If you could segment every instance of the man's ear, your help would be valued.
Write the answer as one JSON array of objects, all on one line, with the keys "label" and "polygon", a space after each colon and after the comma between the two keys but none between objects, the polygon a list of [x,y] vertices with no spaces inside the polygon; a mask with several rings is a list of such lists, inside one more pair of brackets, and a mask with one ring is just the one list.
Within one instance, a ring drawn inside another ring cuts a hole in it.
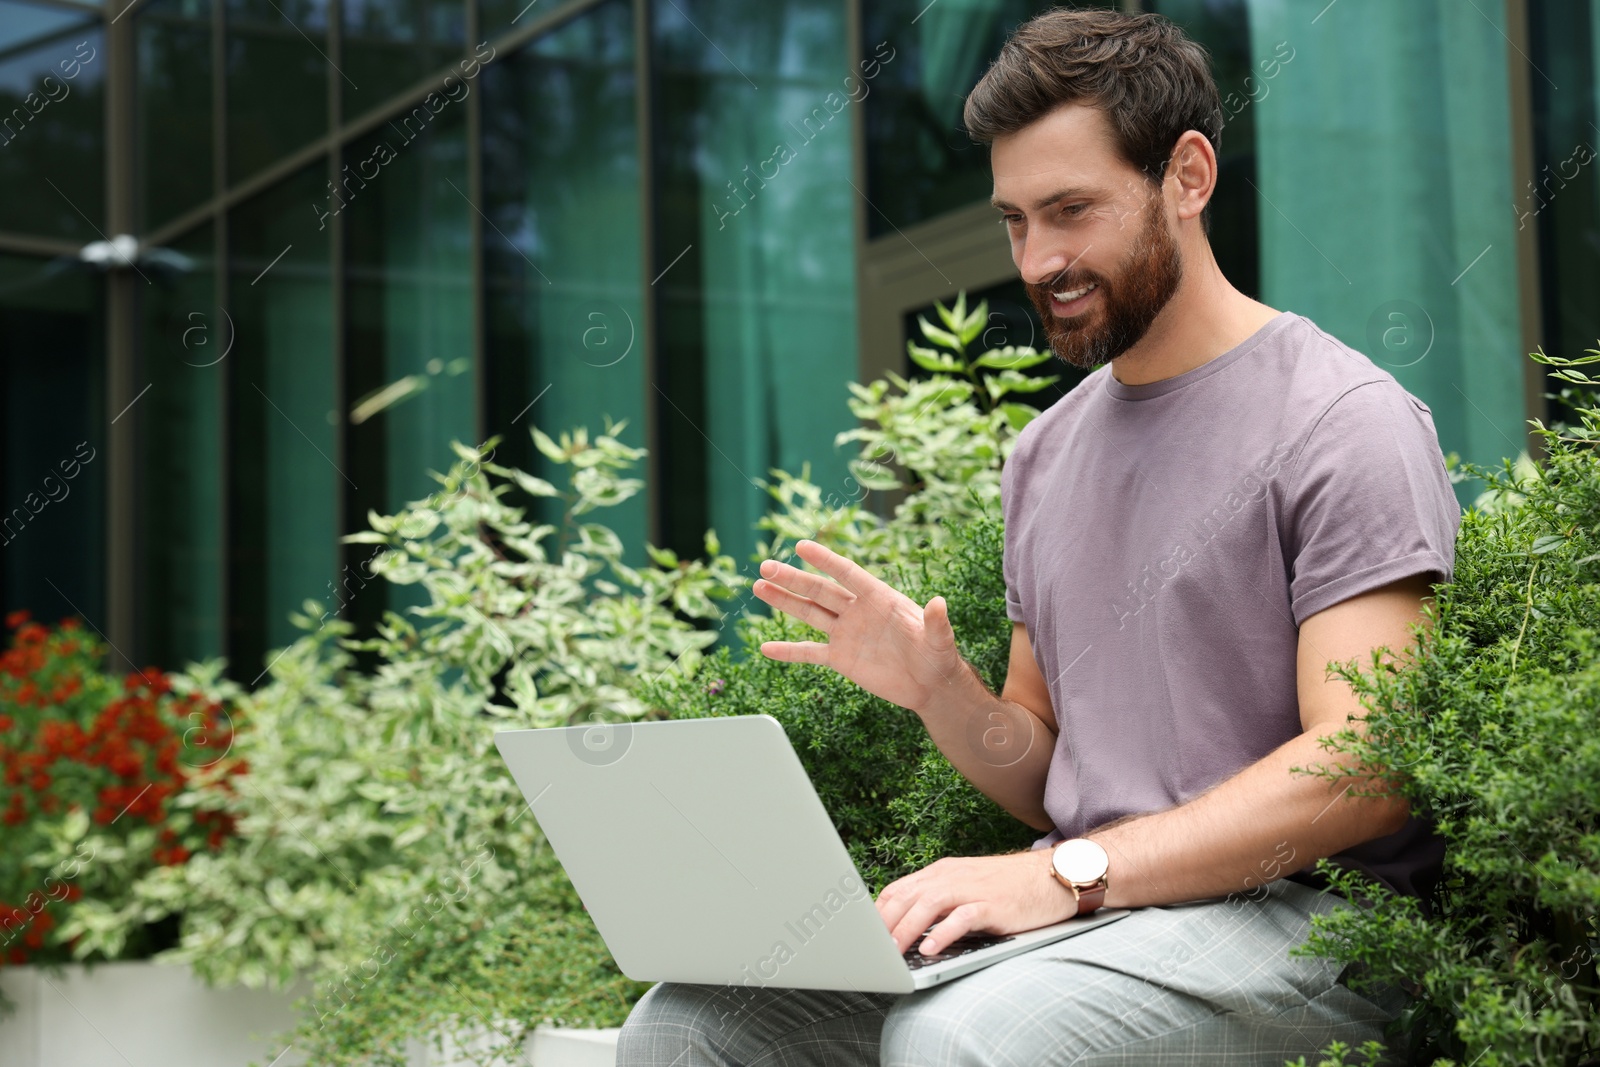
[{"label": "man's ear", "polygon": [[1214,191],[1217,177],[1217,162],[1214,150],[1205,136],[1198,131],[1188,130],[1181,135],[1176,143],[1165,174],[1165,181],[1177,181],[1178,193],[1176,208],[1180,220],[1198,217],[1208,203]]}]

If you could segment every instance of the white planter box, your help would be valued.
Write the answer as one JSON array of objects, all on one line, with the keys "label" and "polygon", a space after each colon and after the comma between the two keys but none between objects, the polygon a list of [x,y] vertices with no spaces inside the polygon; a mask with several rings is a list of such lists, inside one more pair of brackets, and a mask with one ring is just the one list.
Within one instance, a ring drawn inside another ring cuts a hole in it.
[{"label": "white planter box", "polygon": [[[297,1023],[291,1004],[310,990],[304,983],[282,992],[236,988],[210,988],[195,978],[187,967],[128,961],[94,966],[68,965],[60,975],[30,966],[0,968],[0,990],[16,1009],[0,1019],[0,1064],[4,1067],[246,1067],[253,1062],[263,1067],[303,1067],[305,1061],[283,1038]],[[540,1028],[523,1045],[521,1062],[536,1067],[614,1067],[617,1031]],[[455,1067],[466,1064],[447,1043],[444,1055],[418,1041],[409,1048],[411,1067]]]},{"label": "white planter box", "polygon": [[[278,992],[237,988],[208,988],[185,967],[138,962],[114,962],[94,966],[68,965],[60,975],[32,966],[0,968],[0,989],[17,1010],[0,1018],[0,1062],[9,1067],[245,1067],[253,1061],[265,1066],[284,1050],[271,1044],[296,1024],[290,1004],[307,990],[299,988]],[[290,1052],[275,1067],[298,1067],[305,1062]]]}]

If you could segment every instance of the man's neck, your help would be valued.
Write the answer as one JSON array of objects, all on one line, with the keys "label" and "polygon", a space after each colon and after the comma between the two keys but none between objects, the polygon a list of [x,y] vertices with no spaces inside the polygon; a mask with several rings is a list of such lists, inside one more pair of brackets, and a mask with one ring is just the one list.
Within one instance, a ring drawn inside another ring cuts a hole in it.
[{"label": "man's neck", "polygon": [[1202,269],[1187,275],[1140,342],[1112,362],[1111,373],[1120,384],[1143,385],[1167,379],[1196,368],[1239,345],[1281,313],[1241,293],[1227,281],[1206,248]]}]

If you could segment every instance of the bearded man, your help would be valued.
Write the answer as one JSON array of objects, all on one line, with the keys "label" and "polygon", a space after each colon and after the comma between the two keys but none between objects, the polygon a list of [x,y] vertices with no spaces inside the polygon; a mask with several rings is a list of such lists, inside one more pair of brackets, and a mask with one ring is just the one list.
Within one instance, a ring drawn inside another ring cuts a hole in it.
[{"label": "bearded man", "polygon": [[[994,192],[1017,264],[1059,359],[1095,371],[1023,431],[1001,477],[1011,661],[1001,694],[991,692],[957,651],[943,596],[919,606],[851,561],[807,540],[796,551],[815,572],[768,559],[754,593],[821,632],[827,641],[765,643],[769,658],[826,665],[921,718],[935,743],[974,786],[1045,837],[1017,854],[942,859],[883,888],[876,905],[900,948],[934,955],[968,932],[1019,933],[1104,907],[1133,909],[1127,917],[911,995],[729,988],[663,982],[644,995],[621,1033],[618,1064],[687,1067],[734,1064],[1045,1065],[1192,1063],[1276,1066],[1329,1045],[1379,1039],[1404,1002],[1400,990],[1356,993],[1335,961],[1290,956],[1316,913],[1347,906],[1310,868],[1324,856],[1423,899],[1439,877],[1443,844],[1404,802],[1322,741],[1366,711],[1328,663],[1405,657],[1435,584],[1450,580],[1460,515],[1428,407],[1372,362],[1295,312],[1271,308],[1235,289],[1219,270],[1207,238],[1223,113],[1205,51],[1159,15],[1056,9],[1021,26],[965,101],[967,132],[990,147]],[[1340,781],[1294,769],[1343,764],[1351,775]],[[970,743],[972,736],[998,739],[1005,755]]]}]

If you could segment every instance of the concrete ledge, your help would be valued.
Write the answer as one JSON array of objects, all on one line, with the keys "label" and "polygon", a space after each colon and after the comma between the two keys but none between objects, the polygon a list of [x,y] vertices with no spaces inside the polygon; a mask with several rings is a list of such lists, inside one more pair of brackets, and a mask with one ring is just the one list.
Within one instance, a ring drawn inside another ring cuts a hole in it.
[{"label": "concrete ledge", "polygon": [[591,1030],[563,1029],[539,1027],[527,1046],[532,1067],[615,1067],[619,1028]]},{"label": "concrete ledge", "polygon": [[[236,988],[209,988],[186,967],[145,962],[118,962],[95,965],[68,964],[58,974],[35,966],[0,967],[0,991],[15,1009],[0,1018],[0,1065],[7,1067],[249,1067],[305,1067],[305,1057],[285,1043],[297,1020],[291,1004],[310,990],[306,982],[281,992]],[[619,1029],[573,1029],[540,1027],[506,1061],[538,1067],[614,1067]],[[447,1039],[442,1053],[430,1042],[412,1041],[407,1048],[408,1067],[473,1067],[473,1058],[505,1044],[481,1032],[461,1046]]]}]

